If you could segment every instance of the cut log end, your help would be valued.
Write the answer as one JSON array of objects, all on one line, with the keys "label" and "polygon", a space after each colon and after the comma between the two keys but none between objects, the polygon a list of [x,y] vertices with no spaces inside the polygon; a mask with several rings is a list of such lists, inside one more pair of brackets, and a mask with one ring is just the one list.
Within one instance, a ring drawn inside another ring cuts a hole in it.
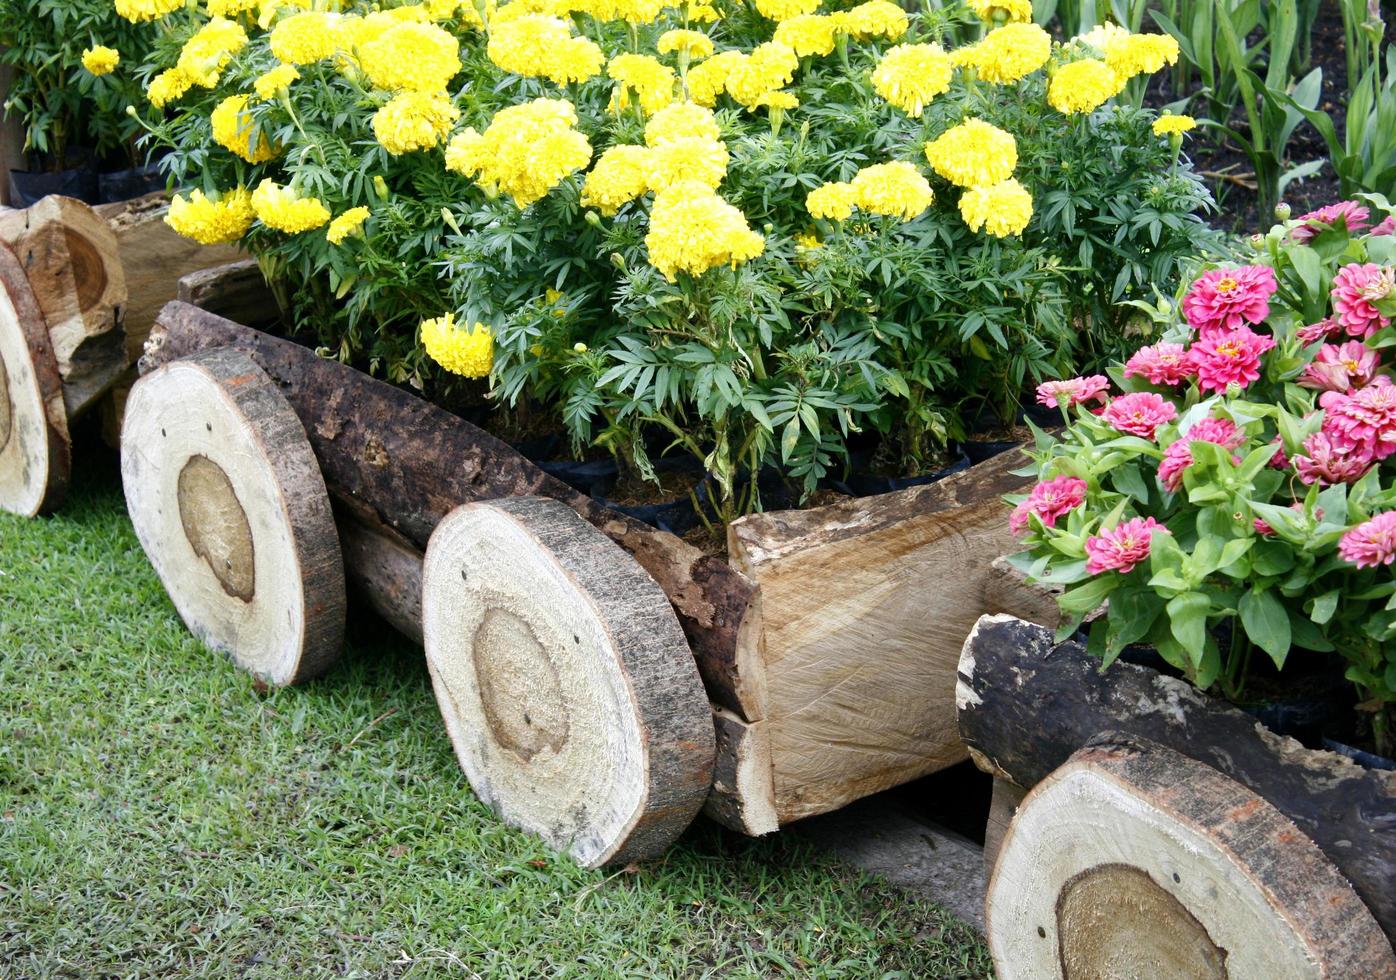
[{"label": "cut log end", "polygon": [[544,498],[524,497],[460,506],[443,520],[431,538],[423,571],[423,636],[434,689],[458,758],[477,795],[511,824],[534,833],[588,867],[657,856],[687,827],[705,800],[713,773],[714,733],[708,703],[683,634],[664,593],[628,555],[564,504]]},{"label": "cut log end", "polygon": [[57,508],[66,492],[69,472],[70,447],[60,374],[36,302],[20,264],[8,249],[0,244],[0,509],[30,517]]},{"label": "cut log end", "polygon": [[1393,976],[1396,960],[1372,915],[1321,851],[1275,808],[1244,787],[1206,765],[1149,741],[1108,734],[1093,740],[1034,789],[1023,801],[1004,838],[985,901],[987,934],[999,977],[1264,977]]},{"label": "cut log end", "polygon": [[175,362],[141,379],[131,391],[123,424],[121,468],[128,508],[139,539],[182,618],[195,635],[271,685],[297,683],[323,673],[338,656],[343,636],[345,608],[343,569],[328,496],[300,422],[267,376],[242,353],[222,348]]}]

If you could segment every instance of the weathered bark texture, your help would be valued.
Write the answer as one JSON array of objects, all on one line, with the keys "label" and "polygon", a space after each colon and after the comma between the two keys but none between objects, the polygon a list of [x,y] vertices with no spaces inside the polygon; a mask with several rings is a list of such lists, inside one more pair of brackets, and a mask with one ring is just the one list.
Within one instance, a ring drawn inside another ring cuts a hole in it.
[{"label": "weathered bark texture", "polygon": [[765,667],[765,722],[770,737],[777,813],[781,823],[820,813],[963,760],[954,711],[955,670],[964,636],[983,609],[988,563],[1013,547],[1002,495],[1020,489],[1027,481],[1010,473],[1023,462],[1014,451],[933,484],[819,508],[752,515],[733,522],[728,531],[732,562],[759,585],[762,617],[758,648]]},{"label": "weathered bark texture", "polygon": [[691,654],[667,597],[639,565],[567,505],[544,497],[514,497],[459,506],[438,524],[426,553],[422,582],[424,643],[435,692],[457,755],[476,795],[495,809],[507,823],[535,833],[588,867],[655,857],[673,843],[701,809],[713,779],[714,735],[710,710]]},{"label": "weathered bark texture", "polygon": [[71,462],[71,448],[60,373],[39,308],[21,264],[7,247],[0,245],[0,509],[30,517],[57,509],[66,494]]},{"label": "weathered bark texture", "polygon": [[1289,978],[1393,977],[1396,959],[1375,920],[1334,865],[1288,818],[1258,795],[1209,766],[1148,740],[1108,731],[1097,736],[1046,777],[1024,799],[1004,839],[986,898],[986,931],[998,976],[1005,979],[1050,977]]},{"label": "weathered bark texture", "polygon": [[124,275],[128,298],[121,319],[128,363],[133,364],[141,357],[143,345],[161,308],[176,296],[178,282],[184,275],[241,260],[245,253],[231,245],[204,246],[175,232],[164,222],[169,210],[170,195],[163,191],[121,202],[96,206],[93,210],[112,230]]},{"label": "weathered bark texture", "polygon": [[983,853],[985,875],[991,874],[1004,837],[1013,817],[1026,794],[1026,790],[1004,779],[996,778],[993,781],[990,808],[986,823]]},{"label": "weathered bark texture", "polygon": [[119,309],[127,299],[124,273],[115,236],[107,224],[82,202],[59,196],[48,196],[28,209],[0,211],[0,243],[8,245],[22,265],[47,328],[60,375],[67,386],[90,386],[103,377],[112,381],[126,366],[123,335],[119,328]]},{"label": "weathered bark texture", "polygon": [[291,684],[320,675],[337,659],[342,645],[345,610],[343,569],[329,499],[300,422],[274,384],[245,354],[228,348],[199,353],[144,376],[131,391],[121,439],[121,470],[128,509],[139,540],[183,620],[195,635],[271,685]]},{"label": "weathered bark texture", "polygon": [[720,824],[749,836],[759,836],[776,831],[780,827],[774,804],[773,772],[766,721],[747,722],[726,709],[713,705],[712,710],[717,739],[717,751],[712,790],[703,812]]},{"label": "weathered bark texture", "polygon": [[1207,764],[1269,801],[1309,836],[1348,879],[1390,937],[1396,937],[1396,772],[1366,769],[1335,753],[1307,750],[1292,740],[1273,735],[1251,716],[1179,680],[1120,661],[1103,673],[1078,642],[1054,647],[1052,631],[1005,615],[981,618],[964,644],[957,691],[960,734],[979,768],[1021,786],[1035,786],[1097,732],[1110,730],[1150,739]]},{"label": "weathered bark texture", "polygon": [[186,274],[179,280],[176,298],[236,323],[257,326],[275,321],[279,315],[277,302],[255,259],[241,259]]},{"label": "weathered bark texture", "polygon": [[545,473],[500,440],[409,393],[373,379],[345,365],[317,357],[307,349],[177,301],[162,310],[141,368],[146,371],[198,351],[224,345],[245,350],[276,382],[304,425],[332,495],[371,512],[378,521],[422,549],[439,521],[458,504],[514,496],[546,496],[566,504],[627,551],[657,581],[675,607],[712,700],[747,717],[738,665],[738,639],[755,590],[749,581],[720,559],[704,555],[678,538],[610,510]]}]

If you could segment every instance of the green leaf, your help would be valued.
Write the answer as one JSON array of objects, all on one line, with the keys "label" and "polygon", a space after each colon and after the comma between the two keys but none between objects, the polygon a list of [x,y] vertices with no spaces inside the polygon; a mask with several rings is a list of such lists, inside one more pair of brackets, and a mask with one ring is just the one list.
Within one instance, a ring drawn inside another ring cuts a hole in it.
[{"label": "green leaf", "polygon": [[1313,622],[1319,625],[1327,624],[1331,619],[1336,609],[1340,594],[1340,590],[1333,590],[1314,599],[1310,617]]},{"label": "green leaf", "polygon": [[1289,615],[1273,591],[1253,589],[1242,594],[1239,605],[1239,612],[1242,625],[1248,637],[1269,655],[1278,667],[1282,667],[1292,643]]},{"label": "green leaf", "polygon": [[1194,667],[1200,666],[1205,651],[1207,622],[1211,607],[1211,600],[1207,595],[1197,592],[1189,592],[1174,597],[1166,605],[1172,636],[1187,654]]}]

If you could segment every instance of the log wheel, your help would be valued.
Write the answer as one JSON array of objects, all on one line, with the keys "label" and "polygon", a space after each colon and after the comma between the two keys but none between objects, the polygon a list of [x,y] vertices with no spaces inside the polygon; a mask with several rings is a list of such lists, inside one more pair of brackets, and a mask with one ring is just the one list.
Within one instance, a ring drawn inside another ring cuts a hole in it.
[{"label": "log wheel", "polygon": [[559,501],[535,496],[463,505],[448,515],[432,535],[423,568],[423,636],[433,686],[452,742],[474,791],[510,824],[535,833],[588,867],[657,856],[686,828],[702,806],[711,786],[715,744],[712,716],[693,658],[667,596],[641,567],[608,537]]},{"label": "log wheel", "polygon": [[987,892],[986,930],[999,977],[1123,978],[1128,977],[1389,977],[1396,973],[1396,961],[1374,918],[1321,850],[1270,803],[1210,767],[1144,739],[1107,733],[1092,740],[1027,795],[1007,831]]},{"label": "log wheel", "polygon": [[43,318],[22,267],[9,249],[0,244],[0,509],[30,517],[56,509],[67,490],[71,452],[61,377]]},{"label": "log wheel", "polygon": [[327,491],[302,425],[272,381],[243,353],[223,347],[174,362],[142,378],[131,391],[122,430],[121,468],[128,509],[141,544],[185,623],[208,646],[229,653],[235,662],[273,686],[295,683],[323,674],[337,658],[343,638],[345,602],[342,560]]}]

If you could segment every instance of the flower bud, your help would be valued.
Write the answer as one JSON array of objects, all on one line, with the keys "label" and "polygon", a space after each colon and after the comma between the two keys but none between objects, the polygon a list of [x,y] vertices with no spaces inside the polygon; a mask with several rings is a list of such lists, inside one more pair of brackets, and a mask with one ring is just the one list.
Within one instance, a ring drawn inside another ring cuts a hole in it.
[{"label": "flower bud", "polygon": [[597,228],[602,228],[601,218],[598,212],[594,210],[589,210],[585,212],[584,219],[587,223]]},{"label": "flower bud", "polygon": [[126,115],[133,118],[137,116],[137,110],[134,105],[128,104],[125,110]]},{"label": "flower bud", "polygon": [[578,342],[573,345],[573,351],[579,354],[586,353],[588,350],[588,346],[582,342]]},{"label": "flower bud", "polygon": [[1288,221],[1292,215],[1292,210],[1289,204],[1284,202],[1280,202],[1275,206],[1274,213],[1276,220],[1281,222]]},{"label": "flower bud", "polygon": [[1257,250],[1262,250],[1265,246],[1265,237],[1258,233],[1252,235],[1249,240],[1251,247]]},{"label": "flower bud", "polygon": [[373,185],[375,193],[381,198],[387,198],[390,193],[387,183],[381,175],[375,175],[373,179]]},{"label": "flower bud", "polygon": [[628,271],[624,257],[618,252],[613,252],[610,256],[610,261],[614,267],[623,273]]}]

